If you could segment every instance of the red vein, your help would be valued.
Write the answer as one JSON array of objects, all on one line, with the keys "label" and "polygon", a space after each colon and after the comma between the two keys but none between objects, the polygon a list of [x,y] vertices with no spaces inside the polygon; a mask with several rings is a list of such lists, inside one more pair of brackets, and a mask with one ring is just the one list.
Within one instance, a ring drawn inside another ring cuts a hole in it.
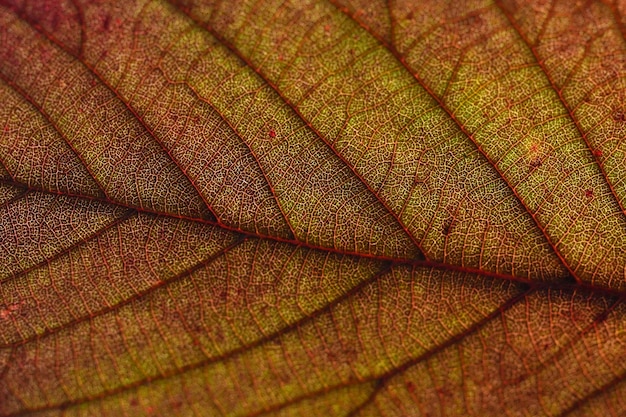
[{"label": "red vein", "polygon": [[[364,381],[366,382],[360,381],[354,381],[332,385],[318,390],[314,390],[295,397],[288,400],[245,415],[245,417],[261,417],[267,415],[275,415],[274,413],[285,409],[291,406],[299,404],[307,400],[314,399],[324,395],[332,393],[339,390],[357,386],[363,386],[372,385],[372,381]],[[356,407],[358,407],[362,404],[357,404]],[[367,390],[367,387],[363,388]]]},{"label": "red vein", "polygon": [[283,243],[298,247],[345,256],[388,262],[394,265],[405,265],[472,274],[480,276],[515,282],[532,286],[537,289],[543,289],[576,290],[608,295],[626,296],[626,288],[615,288],[603,287],[584,282],[576,283],[570,283],[567,276],[561,277],[549,277],[550,281],[538,281],[530,278],[465,266],[457,265],[436,261],[405,258],[340,250],[334,248],[319,246],[299,241],[287,239],[276,236],[259,234],[218,223],[207,219],[190,217],[176,214],[159,212],[148,209],[120,203],[113,203],[105,199],[88,196],[41,189],[14,181],[0,179],[0,183],[6,184],[32,191],[55,195],[77,198],[105,203],[134,210],[141,213],[197,223],[215,227],[252,238]]},{"label": "red vein", "polygon": [[376,395],[384,389],[389,383],[391,379],[403,373],[418,363],[426,361],[438,353],[448,348],[457,344],[470,335],[477,332],[497,317],[501,315],[514,306],[521,300],[527,297],[537,290],[530,288],[505,302],[492,312],[463,331],[453,336],[435,348],[428,351],[417,357],[410,360],[378,377],[377,378],[380,382],[375,390],[370,395],[370,400],[361,407],[364,407],[375,400]]},{"label": "red vein", "polygon": [[3,209],[8,206],[17,201],[18,201],[28,194],[30,191],[26,189],[24,189],[24,190],[18,193],[14,196],[0,204],[0,209]]},{"label": "red vein", "polygon": [[0,169],[2,169],[7,173],[11,180],[15,180],[15,179],[14,175],[10,172],[3,160],[0,157]]},{"label": "red vein", "polygon": [[369,394],[367,398],[357,406],[351,410],[345,417],[353,417],[357,416],[370,405],[374,403],[378,394],[383,387],[383,379],[379,378],[373,381],[375,385],[373,390]]},{"label": "red vein", "polygon": [[172,213],[162,212],[121,202],[116,202],[105,199],[87,195],[40,188],[15,181],[0,178],[0,183],[6,184],[20,188],[43,193],[83,199],[105,203],[116,206],[132,209],[138,212],[170,218],[188,221],[212,226],[236,233],[251,237],[285,243],[290,245],[323,251],[341,255],[358,257],[384,261],[388,261],[400,264],[406,264],[419,263],[420,260],[383,255],[341,250],[334,248],[315,245],[310,243],[297,240],[288,239],[273,235],[266,235],[241,229],[211,220],[202,218],[193,217]]},{"label": "red vein", "polygon": [[168,83],[175,85],[183,85],[200,101],[208,105],[219,116],[232,132],[236,135],[249,151],[266,183],[287,226],[292,237],[297,241],[297,236],[281,204],[273,185],[262,166],[259,158],[252,148],[235,127],[209,100],[203,97],[190,85],[186,82],[178,82],[170,79],[162,68],[158,67],[158,70]]},{"label": "red vein", "polygon": [[74,406],[110,397],[139,387],[146,384],[179,376],[207,366],[213,363],[220,362],[233,358],[255,348],[276,340],[288,333],[301,327],[305,324],[316,319],[322,315],[330,311],[345,300],[350,298],[368,285],[374,282],[391,271],[391,267],[387,265],[374,274],[332,301],[300,319],[256,340],[250,344],[237,348],[225,353],[204,359],[198,362],[189,364],[170,371],[140,379],[113,389],[103,391],[97,395],[60,402],[56,404],[24,409],[18,412],[6,415],[3,417],[16,417],[30,413]]},{"label": "red vein", "polygon": [[[276,340],[325,314],[330,313],[334,307],[342,303],[392,271],[389,264],[378,272],[335,299],[306,316],[272,333],[260,338],[253,342],[217,356],[207,358],[198,362],[186,365],[170,371],[140,379],[128,384],[109,390],[103,391],[97,395],[65,401],[56,404],[30,408],[4,416],[7,417],[15,417],[34,412],[38,412],[61,408],[65,408],[103,399],[135,389],[145,384],[169,379],[183,375],[195,370],[203,368],[217,362],[222,362],[241,355],[251,350]],[[512,307],[519,301],[529,295],[534,289],[528,289],[506,301],[492,312],[474,324],[454,335],[441,344],[435,346],[416,358],[410,359],[403,364],[383,374],[364,379],[361,383],[380,379],[381,382],[372,394],[372,398],[381,389],[390,378],[427,359],[447,348],[457,343],[469,335],[477,331],[493,319]]]},{"label": "red vein", "polygon": [[357,172],[355,167],[347,161],[321,133],[310,123],[293,103],[284,96],[277,86],[268,79],[263,73],[260,68],[256,66],[235,47],[206,23],[201,22],[182,9],[171,3],[171,0],[164,0],[176,11],[185,16],[192,21],[200,28],[206,31],[214,38],[218,41],[242,62],[259,76],[292,110],[307,127],[312,130],[343,164],[350,169],[353,174],[366,188],[394,219],[406,234],[414,245],[418,248],[424,257],[428,259],[428,257],[421,245],[412,233],[407,228],[399,218],[398,216],[378,194],[373,189],[360,173]]},{"label": "red vein", "polygon": [[[420,356],[420,357],[408,362],[404,365],[389,372],[382,377],[378,377],[381,381],[385,381],[393,376],[402,372],[412,366],[416,363],[427,359],[431,356],[437,353],[436,351],[434,352],[428,352],[424,355]],[[457,270],[465,272],[468,272],[469,269],[464,267],[457,267],[450,265],[443,264],[439,264],[435,262],[425,261],[416,261],[412,260],[406,262],[415,265],[425,266],[430,264],[433,267],[440,267],[445,270]],[[502,313],[516,303],[519,299],[519,298],[527,296],[531,292],[533,287],[529,290],[521,294],[517,297],[508,301],[502,306],[497,310],[490,314],[490,316],[486,316],[492,318],[497,317],[497,315]],[[450,339],[445,343],[441,345],[441,349],[444,349],[449,346],[459,342],[473,331],[468,330]],[[463,127],[454,117],[432,93],[421,83],[418,78],[418,81],[422,87],[426,89],[435,99],[439,104],[450,116],[470,139],[474,142],[474,140],[471,135],[463,129]],[[621,375],[610,383],[599,389],[602,393],[609,386],[615,385],[623,379],[625,375]],[[387,47],[405,67],[409,72],[411,72],[407,65],[404,62],[395,49],[391,49],[388,45]],[[225,355],[225,358],[239,354],[248,349],[252,349],[256,346],[253,344],[245,347],[241,352],[233,353],[229,353]],[[526,209],[533,219],[537,222],[537,221],[533,215],[528,209],[517,195],[515,191],[512,190],[518,199]],[[577,289],[578,288],[585,288],[585,285],[576,285],[578,286],[571,285],[563,286],[563,288]],[[565,414],[574,409],[575,406],[587,399],[591,397],[593,393],[578,402],[568,411],[563,414]],[[206,221],[200,221],[203,223],[212,224],[224,228],[224,226],[220,224],[216,224],[212,222]],[[489,273],[485,271],[477,270],[479,274],[487,277]],[[179,218],[183,217],[168,214],[158,213],[154,213],[156,214]],[[594,291],[604,291],[596,287],[590,286],[586,287]],[[541,287],[528,279],[528,283],[533,285],[535,289]],[[75,197],[84,198],[88,198],[100,201],[100,199],[95,198],[91,197],[81,196],[76,195]],[[505,276],[496,276],[499,274],[494,274],[494,278],[495,277],[506,279],[511,277]],[[471,327],[476,327],[476,330],[481,328],[480,323],[476,323]],[[150,381],[167,378],[167,376],[162,378],[161,377],[157,377],[150,379]],[[305,318],[304,321],[312,320],[314,317],[312,315]],[[309,247],[305,245],[301,243],[292,243],[299,246]],[[69,405],[73,405],[81,403],[80,402],[68,402]],[[323,307],[323,309],[331,309],[330,304]],[[188,218],[187,220],[194,221],[199,221],[201,220]],[[569,269],[569,268],[563,259],[561,259],[565,266]],[[378,389],[382,389],[384,385],[382,382]],[[576,120],[573,117],[570,111],[570,115],[576,124]],[[298,327],[302,324],[294,324],[293,327]],[[103,395],[103,397],[117,393],[116,391],[111,394]],[[318,248],[321,250],[329,251],[328,249],[324,248]],[[554,252],[558,254],[558,252],[553,245]],[[21,412],[13,415],[20,415],[26,412]],[[66,195],[67,194],[57,193],[51,192],[54,194]],[[479,146],[475,143],[481,153],[482,151]],[[269,336],[272,338],[276,337],[280,337],[280,333],[278,336]],[[361,254],[355,254],[355,256],[364,256]],[[376,392],[374,392],[371,398],[374,398]],[[498,168],[495,167],[495,164],[492,163],[497,172]],[[347,298],[349,294],[344,294],[345,298]],[[507,180],[501,175],[504,180],[508,184]],[[264,238],[257,235],[250,235],[252,236],[259,237]],[[15,183],[12,181],[7,181],[7,183]],[[181,374],[188,371],[187,370],[180,372]],[[324,139],[322,136],[318,134],[323,141]],[[112,203],[105,199],[104,202]],[[135,210],[140,211],[138,208],[132,208]],[[413,74],[413,75],[417,80],[417,75]],[[560,97],[560,92],[555,88],[559,95]],[[150,211],[144,210],[140,210],[144,212],[148,212]],[[145,381],[138,385],[141,385],[148,381]],[[65,405],[54,406],[57,407],[62,407]],[[368,29],[363,26],[367,31],[371,33]],[[337,252],[343,254],[347,254],[344,252]],[[26,189],[33,189],[27,186]],[[283,240],[290,243],[291,243],[289,240]],[[260,345],[265,342],[261,342],[257,345]],[[377,194],[373,193],[377,198],[378,198]],[[546,234],[546,238],[548,239],[549,243],[550,241]],[[204,364],[200,366],[204,366],[209,363]],[[491,162],[487,157],[487,159],[491,164]],[[619,293],[621,296],[625,294]],[[241,242],[245,239],[243,239],[238,242]],[[402,223],[399,224],[404,227]],[[373,279],[377,276],[375,275],[372,279]],[[526,282],[525,280],[520,282]],[[555,288],[559,288],[556,285]],[[88,402],[91,399],[87,399]],[[95,397],[98,398],[103,398],[101,397]],[[547,73],[545,74],[549,77]],[[397,259],[393,261],[398,261]],[[175,376],[174,374],[170,376]],[[133,385],[131,388],[135,387]],[[599,391],[597,389],[596,393]],[[289,102],[287,102],[290,106]],[[394,213],[390,211],[392,214]],[[516,280],[518,280],[516,276]],[[375,36],[374,34],[371,35]],[[249,67],[253,68],[252,66]],[[613,292],[608,291],[611,293]],[[439,347],[436,348],[439,349]],[[609,185],[610,187],[610,182]],[[231,229],[234,230],[236,229]],[[545,236],[545,231],[544,234]],[[278,239],[273,239],[276,240]],[[166,281],[169,282],[171,281]],[[484,320],[487,318],[483,319]],[[140,120],[140,119],[136,116]]]},{"label": "red vein", "polygon": [[201,261],[183,271],[177,275],[167,280],[160,281],[142,291],[138,292],[132,296],[117,303],[112,305],[108,305],[100,310],[64,323],[55,327],[49,328],[42,332],[23,339],[18,342],[0,344],[0,349],[11,348],[15,348],[25,345],[34,341],[39,341],[62,331],[78,325],[83,322],[92,321],[98,317],[117,310],[135,301],[146,297],[150,294],[162,288],[165,288],[188,277],[194,273],[207,266],[247,240],[246,236],[235,239],[228,245]]},{"label": "red vein", "polygon": [[585,404],[599,397],[603,394],[607,394],[610,390],[616,387],[622,383],[626,380],[626,370],[608,382],[597,388],[592,391],[583,397],[574,402],[573,404],[561,413],[560,412],[559,417],[565,417],[571,414],[576,411],[580,411],[581,407]]},{"label": "red vein", "polygon": [[[65,45],[38,25],[32,25],[28,19],[16,13],[18,18],[27,24],[36,31],[44,38],[80,63],[109,91],[116,97],[140,124],[143,128],[154,140],[163,152],[167,155],[169,159],[183,175],[184,177],[194,189],[210,213],[216,220],[219,224],[220,219],[196,184],[191,178],[179,162],[165,145],[149,127],[132,106],[119,94],[115,88],[105,80],[95,68],[77,56]],[[50,119],[42,109],[30,100],[29,101],[52,123]],[[88,170],[88,168],[81,157],[75,149],[74,151]],[[68,144],[69,146],[69,141],[62,135]],[[104,191],[103,187],[98,183],[99,187]]]},{"label": "red vein", "polygon": [[519,385],[530,377],[538,374],[544,369],[548,368],[550,362],[555,362],[562,357],[578,342],[583,339],[585,335],[589,334],[592,330],[596,329],[598,325],[605,321],[612,312],[626,299],[622,297],[615,298],[615,299],[609,306],[609,307],[597,314],[584,329],[577,333],[562,346],[552,355],[540,361],[539,365],[533,369],[529,370],[524,376],[506,385],[509,386]]},{"label": "red vein", "polygon": [[331,4],[339,11],[349,17],[365,31],[378,41],[380,45],[387,49],[405,69],[439,106],[458,127],[461,131],[474,145],[483,158],[488,162],[507,185],[516,199],[532,219],[562,264],[573,278],[580,284],[582,281],[568,263],[537,218],[531,211],[517,191],[511,185],[502,172],[487,154],[474,137],[458,119],[452,111],[436,93],[419,77],[418,73],[411,68],[399,51],[374,32],[363,22],[359,20],[354,16],[350,15],[347,10],[336,3],[336,0],[326,0]]},{"label": "red vein", "polygon": [[528,290],[508,300],[483,319],[463,331],[461,336],[456,335],[439,345],[438,345],[416,357],[407,361],[398,367],[380,375],[376,374],[369,377],[346,383],[337,384],[304,394],[274,407],[247,415],[247,417],[252,417],[261,416],[271,411],[277,411],[302,401],[340,389],[358,385],[370,384],[373,383],[374,387],[372,391],[364,401],[356,406],[347,416],[356,416],[362,410],[375,401],[376,396],[385,386],[391,378],[396,376],[413,366],[428,359],[440,352],[458,343],[463,339],[471,334],[475,333],[495,318],[514,306],[519,301],[523,298],[528,297],[532,291]]},{"label": "red vein", "polygon": [[[525,35],[517,23],[506,9],[502,5],[500,0],[494,0],[494,3],[506,18],[516,33],[523,43],[531,53],[535,61],[544,74],[552,89],[557,95],[562,106],[567,112],[569,118],[573,123],[587,148],[593,157],[594,148],[591,145],[586,133],[583,129],[575,115],[563,96],[562,91],[556,84],[535,48],[530,41]],[[601,163],[598,158],[593,158],[610,190],[614,200],[617,204],[623,214],[626,215],[626,210],[619,198],[617,198],[617,194],[611,181],[610,181],[602,163]]]},{"label": "red vein", "polygon": [[[13,273],[12,275],[5,279],[0,281],[0,286],[5,285],[6,283],[23,276],[56,260],[72,252],[77,248],[102,235],[107,231],[119,225],[128,219],[137,212],[129,209],[127,211],[90,235],[84,238],[79,240],[66,248],[55,254],[36,264]],[[30,190],[25,190],[21,195],[31,192]]]},{"label": "red vein", "polygon": [[[426,253],[413,235],[400,220],[397,215],[374,191],[364,179],[334,148],[303,116],[290,101],[281,94],[277,87],[264,77],[260,71],[256,68],[232,46],[223,39],[209,27],[205,27],[182,10],[170,4],[175,11],[186,16],[199,27],[205,30],[221,43],[263,79],[277,94],[296,114],[301,119],[305,125],[311,129],[351,171],[363,184],[366,188],[395,220],[404,231],[415,246],[419,249],[423,256],[427,258]],[[75,55],[61,42],[37,25],[31,26],[51,42],[76,59],[84,66],[105,86],[117,97],[141,124],[178,168],[194,188],[216,220],[221,225],[220,219],[205,198],[195,183],[161,141],[147,125],[130,104],[125,101],[119,94],[99,73],[95,68]],[[290,231],[295,238],[295,233],[280,204],[270,182],[261,168],[260,168],[281,212]],[[235,134],[241,138],[241,136],[219,111],[214,108],[206,99],[201,100],[210,105],[228,125]],[[29,21],[22,16],[18,17],[30,25]],[[258,160],[252,151],[251,152],[254,158]],[[194,93],[194,89],[189,87]],[[242,139],[245,144],[250,148]]]},{"label": "red vein", "polygon": [[415,358],[409,360],[402,364],[398,367],[380,375],[373,375],[369,377],[352,382],[333,385],[322,389],[307,393],[274,407],[247,415],[247,417],[252,417],[261,416],[271,411],[277,411],[299,402],[343,388],[371,383],[375,384],[374,388],[366,400],[365,400],[348,414],[350,416],[356,415],[375,400],[377,394],[388,384],[390,379],[398,375],[419,363],[427,360],[442,351],[460,342],[468,336],[478,331],[498,316],[502,314],[517,304],[520,300],[529,296],[534,291],[529,289],[508,300],[478,322],[463,331],[461,335],[456,335],[439,345]]},{"label": "red vein", "polygon": [[98,193],[102,195],[108,199],[108,195],[103,186],[92,171],[82,156],[43,108],[31,98],[29,94],[19,86],[7,77],[4,73],[0,71],[0,80],[4,82],[4,84],[11,88],[39,112],[49,125],[53,127],[53,128],[62,139],[71,151],[78,159],[86,170],[98,188]]}]

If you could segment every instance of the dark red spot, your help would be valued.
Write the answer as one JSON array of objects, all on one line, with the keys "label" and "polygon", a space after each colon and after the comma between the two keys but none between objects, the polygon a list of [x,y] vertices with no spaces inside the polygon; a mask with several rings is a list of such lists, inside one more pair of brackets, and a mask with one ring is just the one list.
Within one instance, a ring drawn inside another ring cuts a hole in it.
[{"label": "dark red spot", "polygon": [[414,394],[415,393],[417,389],[415,385],[412,381],[407,381],[405,384],[406,389],[412,394]]},{"label": "dark red spot", "polygon": [[130,401],[130,405],[134,407],[138,405],[138,400],[136,398],[132,398]]},{"label": "dark red spot", "polygon": [[411,11],[406,15],[406,19],[408,20],[412,20],[414,19],[414,15],[413,11]]},{"label": "dark red spot", "polygon": [[613,117],[614,121],[619,122],[626,122],[626,114],[625,112],[621,110],[618,110],[614,112]]},{"label": "dark red spot", "polygon": [[540,158],[538,157],[531,160],[530,164],[531,168],[537,168],[541,166],[542,164],[542,162]]},{"label": "dark red spot", "polygon": [[324,31],[327,33],[330,33],[331,29],[331,26],[328,24],[327,23],[324,27]]},{"label": "dark red spot", "polygon": [[436,390],[437,394],[441,397],[451,397],[452,395],[452,393],[449,388],[445,387],[440,387],[436,388]]},{"label": "dark red spot", "polygon": [[593,199],[594,193],[592,189],[586,189],[585,191],[585,195],[586,197],[591,199],[592,197]]},{"label": "dark red spot", "polygon": [[593,155],[597,157],[599,157],[603,156],[603,152],[599,149],[597,149],[593,151]]},{"label": "dark red spot", "polygon": [[276,133],[273,129],[268,132],[268,133],[270,137],[271,138],[276,138]]},{"label": "dark red spot", "polygon": [[111,19],[112,18],[108,15],[105,15],[102,23],[103,29],[107,31],[110,29]]}]

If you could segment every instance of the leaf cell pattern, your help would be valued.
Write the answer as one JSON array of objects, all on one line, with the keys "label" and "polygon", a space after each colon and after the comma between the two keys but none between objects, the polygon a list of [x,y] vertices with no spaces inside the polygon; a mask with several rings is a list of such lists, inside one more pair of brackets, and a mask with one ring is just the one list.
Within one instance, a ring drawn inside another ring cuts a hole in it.
[{"label": "leaf cell pattern", "polygon": [[125,2],[72,0],[0,0],[0,343],[0,416],[200,416],[213,415],[250,416],[623,415],[626,368],[626,63],[626,3],[619,0],[588,1],[242,0],[134,0]]}]

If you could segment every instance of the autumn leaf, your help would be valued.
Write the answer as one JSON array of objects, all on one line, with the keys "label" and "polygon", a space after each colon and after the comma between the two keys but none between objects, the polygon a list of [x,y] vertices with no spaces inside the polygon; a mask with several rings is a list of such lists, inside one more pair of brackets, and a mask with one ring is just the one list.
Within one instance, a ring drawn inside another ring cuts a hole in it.
[{"label": "autumn leaf", "polygon": [[621,0],[572,1],[298,0],[285,1],[137,0],[0,0],[0,393],[0,416],[577,416],[626,415],[626,3]]}]

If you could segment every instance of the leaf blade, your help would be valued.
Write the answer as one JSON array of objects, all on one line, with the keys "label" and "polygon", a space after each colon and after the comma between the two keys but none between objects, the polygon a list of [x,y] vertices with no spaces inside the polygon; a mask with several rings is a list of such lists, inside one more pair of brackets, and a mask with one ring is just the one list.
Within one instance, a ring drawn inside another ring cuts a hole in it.
[{"label": "leaf blade", "polygon": [[[139,1],[127,4],[54,1],[48,14],[30,4],[19,5],[3,0],[0,40],[8,45],[0,69],[10,107],[0,109],[0,117],[9,121],[0,140],[0,206],[9,221],[0,231],[3,244],[5,279],[0,282],[0,380],[0,415],[205,414],[254,415],[296,413],[313,406],[340,415],[461,414],[519,414],[556,415],[601,402],[610,411],[622,377],[623,217],[619,152],[597,156],[592,144],[622,132],[578,103],[578,86],[591,95],[597,86],[583,70],[563,77],[562,56],[544,60],[544,33],[560,33],[558,14],[550,9],[535,46],[530,41],[541,5],[523,15],[509,2],[472,4],[437,12],[438,3],[240,2],[227,6],[205,2]],[[607,28],[613,42],[620,42],[617,6],[596,5],[581,21],[593,30]],[[80,117],[76,104],[89,97],[90,87],[106,100],[87,102],[88,117]],[[78,213],[81,229],[53,230]],[[118,124],[140,133],[126,138]],[[103,117],[113,108],[113,127]],[[16,224],[25,223],[37,233],[25,232]],[[620,104],[614,96],[603,109]],[[60,211],[45,201],[66,204]],[[43,154],[32,145],[44,140]]]}]

